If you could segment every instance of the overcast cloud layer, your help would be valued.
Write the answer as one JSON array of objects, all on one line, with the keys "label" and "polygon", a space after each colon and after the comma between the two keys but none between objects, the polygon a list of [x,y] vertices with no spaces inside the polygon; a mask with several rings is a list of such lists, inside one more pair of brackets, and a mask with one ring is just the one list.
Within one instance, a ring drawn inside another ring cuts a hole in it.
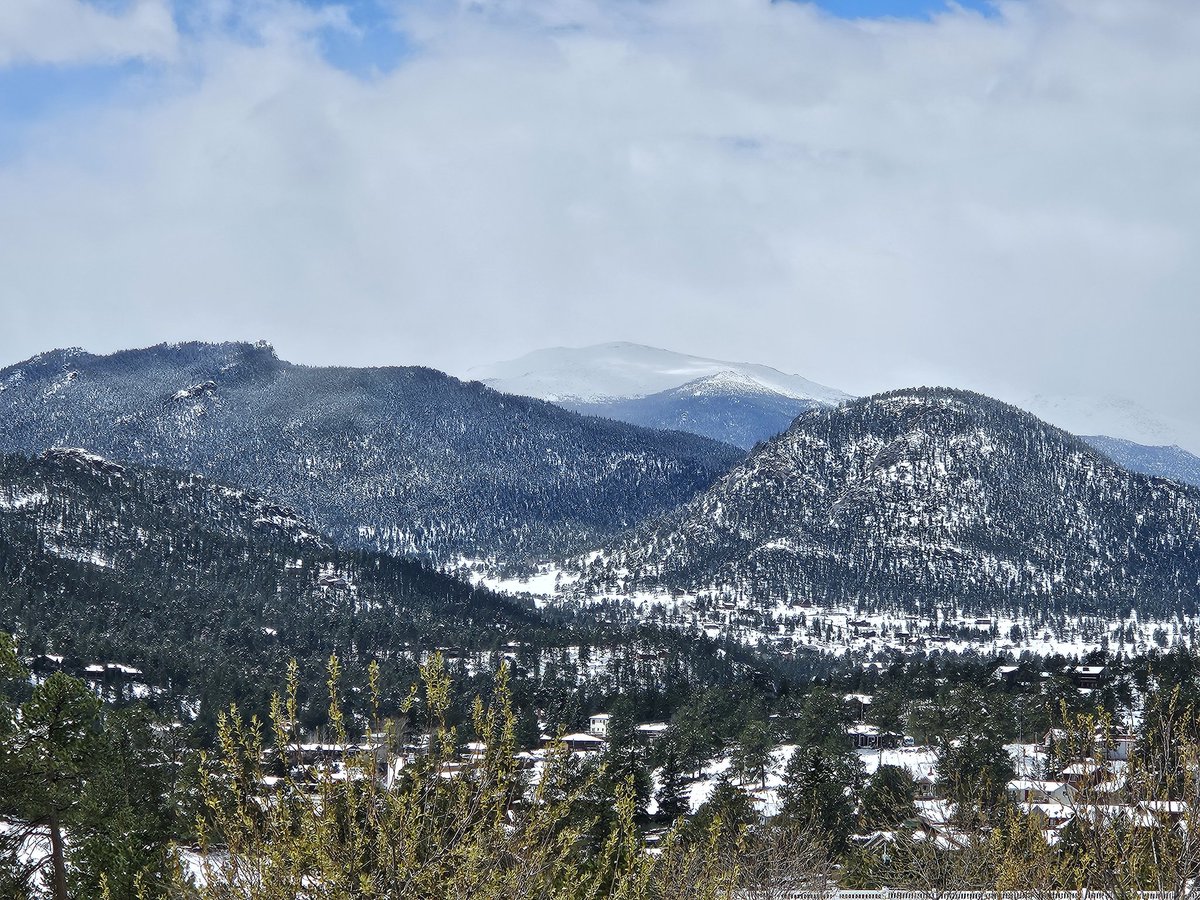
[{"label": "overcast cloud layer", "polygon": [[171,12],[153,0],[100,10],[72,0],[10,0],[0,5],[0,67],[122,65],[123,76],[94,100],[7,122],[0,183],[0,364],[68,344],[99,351],[180,339],[271,339],[283,357],[308,363],[424,363],[455,371],[543,346],[625,339],[718,357],[759,361],[858,393],[911,383],[953,383],[1011,396],[1027,392],[1124,393],[1200,421],[1200,302],[1200,4],[1192,0],[1010,0],[989,16],[956,9],[927,21],[836,19],[807,4],[758,0],[505,0],[397,5],[394,23],[399,62],[387,71],[349,71],[327,48],[366,39],[352,10],[263,2],[195,2]]}]

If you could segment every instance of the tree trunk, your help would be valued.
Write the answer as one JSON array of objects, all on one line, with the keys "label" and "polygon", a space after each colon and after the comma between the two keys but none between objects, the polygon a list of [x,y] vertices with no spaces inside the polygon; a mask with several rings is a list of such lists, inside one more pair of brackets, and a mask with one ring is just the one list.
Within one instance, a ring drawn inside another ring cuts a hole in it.
[{"label": "tree trunk", "polygon": [[52,853],[53,877],[53,893],[55,900],[67,900],[67,893],[65,859],[61,827],[56,814],[50,814],[49,825]]}]

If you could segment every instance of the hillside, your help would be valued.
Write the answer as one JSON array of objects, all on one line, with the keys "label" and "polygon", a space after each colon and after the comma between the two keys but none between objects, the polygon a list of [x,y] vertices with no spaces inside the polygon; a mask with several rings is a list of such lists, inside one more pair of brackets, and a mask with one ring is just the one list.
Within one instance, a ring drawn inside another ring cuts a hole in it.
[{"label": "hillside", "polygon": [[[468,585],[412,561],[374,552],[337,550],[291,510],[259,495],[188,474],[119,464],[84,451],[60,448],[36,458],[0,456],[0,633],[13,633],[38,672],[59,668],[84,677],[113,695],[146,697],[169,714],[210,728],[218,711],[232,701],[261,713],[292,659],[299,662],[306,716],[322,716],[325,663],[336,652],[352,684],[362,688],[366,662],[377,661],[387,710],[396,712],[419,663],[442,648],[465,703],[505,658],[522,702],[553,712],[556,721],[569,722],[620,697],[668,710],[696,685],[739,684],[772,662],[743,647],[728,647],[612,617],[545,609]],[[362,713],[352,690],[347,701]]]},{"label": "hillside", "polygon": [[309,368],[280,361],[268,345],[191,343],[95,356],[79,351],[55,351],[0,371],[0,452],[34,454],[55,446],[83,447],[114,460],[192,471],[268,495],[290,506],[339,542],[420,555],[441,564],[466,557],[498,557],[509,563],[602,540],[647,517],[667,511],[709,485],[739,457],[737,449],[689,435],[654,432],[611,421],[582,417],[541,401],[509,396],[423,368]]},{"label": "hillside", "polygon": [[233,698],[253,692],[256,679],[266,673],[276,678],[290,656],[300,658],[318,674],[329,652],[351,661],[366,653],[387,660],[408,644],[497,647],[516,633],[530,641],[546,631],[539,616],[529,607],[473,589],[411,561],[334,549],[290,509],[255,494],[217,484],[199,476],[120,465],[81,450],[53,450],[38,458],[0,457],[0,631],[14,631],[28,649],[80,659],[114,660],[139,666],[151,684],[170,685],[177,696]]},{"label": "hillside", "polygon": [[580,591],[621,593],[655,589],[714,592],[752,606],[804,603],[878,605],[927,615],[945,603],[988,612],[1003,610],[1046,616],[1137,609],[1154,615],[1194,609],[1200,596],[1200,491],[1123,470],[1081,441],[1009,405],[966,391],[924,388],[891,392],[804,414],[786,433],[758,448],[709,490],[666,516],[634,529],[582,565]]}]

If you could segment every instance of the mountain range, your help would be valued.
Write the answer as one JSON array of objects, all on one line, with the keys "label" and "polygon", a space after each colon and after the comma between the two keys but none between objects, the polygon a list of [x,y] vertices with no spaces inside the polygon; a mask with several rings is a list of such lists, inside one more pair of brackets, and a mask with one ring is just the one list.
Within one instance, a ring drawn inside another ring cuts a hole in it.
[{"label": "mountain range", "polygon": [[[1013,406],[970,392],[924,387],[853,399],[793,375],[622,344],[542,355],[543,368],[516,366],[488,380],[499,387],[536,383],[547,396],[593,409],[657,411],[659,422],[674,415],[680,430],[664,431],[579,413],[423,368],[318,368],[282,362],[268,345],[191,343],[96,356],[79,351],[54,351],[0,371],[0,453],[22,454],[43,466],[82,466],[116,484],[149,466],[176,471],[167,481],[195,494],[163,500],[179,512],[163,529],[186,547],[196,532],[247,519],[257,542],[267,530],[317,554],[375,552],[420,558],[443,570],[462,571],[485,560],[518,573],[545,559],[572,560],[575,593],[591,596],[680,591],[753,606],[842,603],[929,612],[945,604],[1039,616],[1141,611],[1161,616],[1194,609],[1200,575],[1197,489],[1128,471],[1112,460],[1137,457],[1142,468],[1173,477],[1190,463],[1184,454],[1165,472],[1147,447],[1103,437],[1080,439]],[[88,535],[73,544],[43,530],[36,538],[45,579],[64,566],[88,584],[136,551],[106,547],[113,511],[98,515],[77,504],[46,520]],[[0,504],[12,520],[47,491],[10,489]],[[703,426],[705,418],[751,452],[681,430]],[[212,555],[254,553],[246,529],[231,536],[237,550],[206,544]],[[251,506],[225,510],[213,498],[224,498]]]},{"label": "mountain range", "polygon": [[555,348],[537,351],[517,359],[471,369],[467,374],[502,392],[549,400],[565,408],[590,415],[602,416],[646,427],[693,433],[747,449],[785,429],[796,416],[816,406],[836,404],[851,397],[847,393],[766,366],[710,359],[626,342],[618,342],[579,348]]},{"label": "mountain range", "polygon": [[[565,408],[648,427],[690,432],[747,449],[786,430],[797,416],[816,407],[833,405],[854,398],[848,393],[764,366],[703,358],[625,342],[574,348],[555,348],[533,352],[515,360],[478,367],[467,373],[500,391],[549,400]],[[1039,394],[1022,399],[1015,404],[1079,436],[1132,471],[1165,477],[1200,486],[1200,429],[1153,412],[1128,399],[1109,397],[1079,397]]]},{"label": "mountain range", "polygon": [[509,562],[542,557],[601,540],[655,514],[665,512],[709,485],[741,455],[736,448],[690,434],[649,430],[611,420],[581,416],[544,401],[508,395],[425,368],[405,367],[366,369],[305,367],[280,360],[269,345],[188,343],[97,356],[77,350],[53,351],[0,371],[0,453],[35,455],[55,446],[81,447],[121,463],[146,464],[204,474],[223,482],[258,491],[290,507],[338,543],[418,556],[447,565],[462,557],[487,557]]},{"label": "mountain range", "polygon": [[706,594],[754,607],[849,604],[861,609],[875,604],[926,616],[947,604],[990,613],[1005,609],[1027,616],[1127,613],[1132,608],[1146,614],[1195,613],[1200,596],[1200,490],[1126,471],[1083,441],[1016,408],[981,395],[950,389],[913,389],[886,393],[804,413],[785,433],[760,446],[709,489],[668,514],[645,523],[579,561],[577,591],[628,597],[645,591]]}]

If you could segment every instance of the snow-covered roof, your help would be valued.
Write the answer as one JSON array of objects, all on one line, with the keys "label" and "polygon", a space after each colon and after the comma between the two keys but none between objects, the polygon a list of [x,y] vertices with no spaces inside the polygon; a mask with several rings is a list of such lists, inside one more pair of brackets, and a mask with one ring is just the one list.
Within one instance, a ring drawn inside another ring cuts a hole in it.
[{"label": "snow-covered roof", "polygon": [[1015,791],[1020,790],[1039,790],[1048,793],[1052,793],[1066,786],[1066,782],[1020,778],[1011,780],[1008,784],[1008,788]]},{"label": "snow-covered roof", "polygon": [[581,732],[563,735],[562,740],[565,743],[586,743],[603,744],[607,742],[604,739],[595,735]]}]

